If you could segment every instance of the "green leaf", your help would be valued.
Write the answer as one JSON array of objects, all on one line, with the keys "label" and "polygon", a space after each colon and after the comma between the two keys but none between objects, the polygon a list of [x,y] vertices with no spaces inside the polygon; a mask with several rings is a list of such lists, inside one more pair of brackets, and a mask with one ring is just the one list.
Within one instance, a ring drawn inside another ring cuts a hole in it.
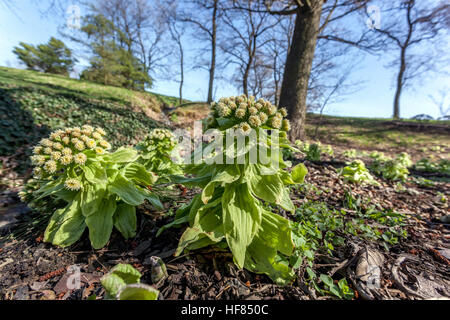
[{"label": "green leaf", "polygon": [[231,185],[225,186],[225,190],[222,198],[223,218],[223,227],[227,242],[238,266],[242,268],[244,264],[247,248],[252,241],[254,236],[259,228],[261,221],[261,212],[259,206],[256,205],[253,197],[252,197],[246,184],[241,184],[237,186]]},{"label": "green leaf", "polygon": [[109,273],[103,276],[100,280],[101,283],[107,292],[109,296],[116,296],[119,291],[124,287],[129,284],[134,284],[139,283],[141,276],[140,272],[128,264],[119,264],[113,267]]},{"label": "green leaf", "polygon": [[116,151],[108,155],[108,159],[113,162],[116,163],[120,163],[131,162],[135,160],[138,156],[138,151],[133,148],[129,148],[121,147]]},{"label": "green leaf", "polygon": [[105,246],[109,240],[113,227],[113,215],[116,209],[116,202],[115,197],[110,197],[108,198],[103,198],[98,209],[95,213],[90,215],[86,217],[86,224],[89,230],[89,236],[91,244],[94,249],[99,249]]},{"label": "green leaf", "polygon": [[114,225],[118,231],[122,234],[125,239],[131,238],[136,235],[137,221],[136,214],[136,210],[134,206],[131,206],[125,203],[120,203],[122,204],[117,205],[116,211],[114,215]]},{"label": "green leaf", "polygon": [[294,167],[291,172],[292,180],[296,183],[303,183],[306,175],[308,172],[307,168],[306,167],[303,163],[300,163]]},{"label": "green leaf", "polygon": [[54,180],[45,184],[39,189],[34,193],[39,194],[39,197],[35,200],[38,200],[55,193],[64,189],[64,184],[62,178],[58,178],[60,179]]},{"label": "green leaf", "polygon": [[204,187],[202,194],[202,201],[206,204],[212,197],[214,193],[215,187],[218,184],[228,184],[233,182],[239,179],[241,175],[239,169],[237,165],[225,165],[218,168],[218,172],[208,184]]},{"label": "green leaf", "polygon": [[149,186],[154,184],[157,180],[158,179],[156,175],[151,172],[146,170],[146,169],[143,165],[136,163],[132,163],[128,165],[127,165],[125,169],[125,177],[129,179],[131,179],[145,186]]},{"label": "green leaf", "polygon": [[55,211],[48,225],[44,234],[44,241],[63,247],[69,246],[78,240],[83,233],[86,226],[79,204],[80,204],[80,193],[74,200],[64,208]]},{"label": "green leaf", "polygon": [[164,207],[159,198],[155,193],[143,188],[137,187],[138,190],[143,194],[144,198],[150,202],[153,206],[159,210],[164,210]]},{"label": "green leaf", "polygon": [[108,187],[110,192],[116,194],[125,202],[130,205],[137,206],[143,203],[145,198],[143,194],[136,187],[133,182],[127,179],[122,175],[118,174],[115,179]]},{"label": "green leaf", "polygon": [[320,280],[325,284],[331,288],[334,284],[334,283],[333,279],[329,276],[325,274],[321,274],[320,276]]},{"label": "green leaf", "polygon": [[130,284],[132,285],[127,285],[121,289],[117,295],[117,300],[157,300],[159,293],[159,291],[152,287],[144,284]]},{"label": "green leaf", "polygon": [[197,213],[191,227],[187,228],[180,239],[178,248],[175,254],[177,256],[186,248],[191,250],[200,248],[212,244],[220,242],[224,239],[224,235],[222,223],[222,220],[219,214],[220,210],[220,204],[221,200],[219,197],[218,199],[200,207],[196,212]]},{"label": "green leaf", "polygon": [[284,184],[278,175],[260,175],[260,165],[249,165],[246,174],[246,179],[249,183],[252,192],[255,196],[268,202],[280,205],[284,209],[291,212],[295,211],[295,208],[284,185]]},{"label": "green leaf", "polygon": [[92,185],[86,183],[81,193],[81,199],[80,203],[81,209],[83,216],[87,217],[92,215],[96,213],[101,205],[104,196],[106,192],[105,185],[100,184],[96,184]]},{"label": "green leaf", "polygon": [[95,162],[91,162],[83,168],[85,177],[90,183],[95,184],[105,184],[107,181],[107,174],[105,168],[102,167],[99,163]]}]

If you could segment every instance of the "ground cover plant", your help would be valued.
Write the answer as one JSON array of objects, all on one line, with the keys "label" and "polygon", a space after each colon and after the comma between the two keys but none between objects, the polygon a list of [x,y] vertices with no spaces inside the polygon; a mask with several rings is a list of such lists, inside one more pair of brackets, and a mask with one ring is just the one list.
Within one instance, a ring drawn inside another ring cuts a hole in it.
[{"label": "ground cover plant", "polygon": [[120,148],[114,152],[109,152],[111,146],[105,138],[106,132],[99,127],[95,128],[85,124],[82,128],[76,127],[54,131],[49,137],[42,140],[34,149],[32,159],[34,166],[34,178],[39,182],[39,188],[32,193],[33,197],[37,200],[50,196],[67,203],[65,207],[58,209],[54,212],[44,233],[44,241],[65,247],[71,245],[79,239],[87,226],[89,233],[89,237],[93,248],[98,249],[107,244],[114,226],[127,239],[136,235],[136,217],[135,206],[142,204],[146,199],[159,208],[163,208],[157,196],[146,188],[153,184],[157,178],[152,172],[147,171],[143,165],[136,162],[138,156],[137,151],[132,148]]},{"label": "ground cover plant", "polygon": [[[288,259],[294,248],[290,221],[265,209],[261,200],[277,205],[285,210],[293,212],[295,208],[289,196],[287,185],[301,183],[308,170],[301,164],[293,168],[291,173],[287,172],[288,165],[278,153],[271,154],[269,163],[264,165],[260,158],[257,163],[250,163],[248,152],[242,150],[251,148],[252,141],[245,141],[245,146],[238,150],[237,143],[233,140],[231,147],[233,151],[227,149],[218,157],[232,157],[232,164],[208,164],[205,160],[200,164],[187,165],[186,172],[195,176],[191,179],[181,181],[186,184],[203,188],[202,193],[195,196],[189,204],[181,208],[176,214],[175,220],[171,225],[190,223],[180,240],[176,255],[180,254],[185,250],[193,250],[212,245],[231,249],[236,266],[258,273],[265,273],[278,284],[288,284],[294,276]],[[242,96],[225,98],[211,105],[211,113],[207,123],[208,128],[215,128],[223,133],[230,128],[245,137],[252,129],[270,129],[278,135],[279,141],[277,148],[290,148],[285,132],[289,130],[289,122],[284,119],[287,111],[279,109],[266,100],[260,99],[256,101],[253,97]],[[261,137],[259,144],[267,148],[277,142],[271,137]],[[239,151],[245,159],[243,164],[238,164]],[[218,142],[214,141],[205,148]]]}]

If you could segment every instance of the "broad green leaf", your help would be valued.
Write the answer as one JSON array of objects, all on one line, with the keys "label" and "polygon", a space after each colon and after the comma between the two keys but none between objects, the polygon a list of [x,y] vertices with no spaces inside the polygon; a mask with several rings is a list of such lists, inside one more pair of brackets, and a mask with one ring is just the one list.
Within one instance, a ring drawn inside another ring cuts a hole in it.
[{"label": "broad green leaf", "polygon": [[113,215],[116,209],[116,201],[114,196],[107,198],[103,198],[96,212],[86,217],[86,224],[89,230],[89,236],[91,244],[94,249],[99,249],[105,246],[109,240],[113,227]]},{"label": "broad green leaf", "polygon": [[222,221],[219,214],[220,210],[220,205],[221,199],[220,198],[203,206],[198,210],[191,227],[187,228],[180,239],[178,248],[175,255],[179,255],[185,248],[190,249],[196,249],[222,241],[224,239],[224,235]]},{"label": "broad green leaf", "polygon": [[296,183],[303,183],[306,175],[308,172],[307,168],[306,167],[303,163],[300,163],[293,168],[291,172],[292,180]]},{"label": "broad green leaf", "polygon": [[114,225],[116,228],[123,236],[126,239],[134,237],[136,235],[137,221],[136,214],[136,210],[134,206],[131,206],[125,203],[122,203],[117,205],[116,211],[114,215]]},{"label": "broad green leaf", "polygon": [[105,289],[107,293],[107,298],[111,299],[112,298],[116,296],[120,289],[126,286],[126,282],[118,275],[113,273],[109,273],[105,275],[100,279],[102,285]]},{"label": "broad green leaf", "polygon": [[107,181],[107,174],[105,168],[102,167],[99,163],[95,162],[88,162],[90,163],[83,168],[85,177],[90,183],[95,184],[105,184]]},{"label": "broad green leaf", "polygon": [[288,256],[292,254],[294,247],[292,236],[292,229],[290,221],[276,214],[266,210],[262,210],[262,221],[258,232],[261,242],[262,240],[265,244],[274,248],[278,251]]},{"label": "broad green leaf", "polygon": [[247,248],[252,241],[254,236],[259,228],[261,221],[261,212],[259,207],[255,203],[255,199],[251,196],[246,183],[236,186],[230,185],[225,186],[225,190],[222,198],[223,220],[223,230],[228,244],[238,266],[242,268],[244,264]]},{"label": "broad green leaf", "polygon": [[229,184],[239,179],[241,175],[239,169],[237,165],[225,165],[219,167],[218,171],[210,182],[204,187],[202,194],[202,201],[206,204],[213,196],[216,184]]},{"label": "broad green leaf", "polygon": [[103,276],[100,280],[101,284],[105,289],[109,297],[115,297],[120,290],[127,285],[131,284],[135,284],[139,283],[141,276],[140,272],[128,264],[118,264],[110,270],[110,272]]},{"label": "broad green leaf", "polygon": [[110,272],[119,276],[124,280],[126,284],[140,283],[139,282],[141,277],[141,273],[132,266],[128,264],[118,264],[112,268]]},{"label": "broad green leaf", "polygon": [[137,189],[141,192],[145,199],[149,201],[153,206],[159,210],[164,210],[164,207],[159,198],[155,193],[143,188],[137,187]]},{"label": "broad green leaf", "polygon": [[137,206],[143,203],[145,198],[143,194],[136,187],[133,182],[130,181],[120,174],[118,174],[113,182],[109,184],[108,188],[110,192],[117,194],[123,201],[133,206]]},{"label": "broad green leaf", "polygon": [[279,285],[286,285],[292,282],[295,275],[292,269],[287,263],[283,263],[277,253],[276,249],[265,244],[266,243],[259,238],[259,232],[254,238],[250,246],[248,247],[244,267],[252,272],[267,274],[273,281]]},{"label": "broad green leaf", "polygon": [[142,284],[130,284],[132,285],[127,285],[120,290],[117,295],[117,300],[157,300],[159,293],[159,291],[152,287],[148,285]]},{"label": "broad green leaf", "polygon": [[125,177],[129,179],[132,179],[141,184],[145,186],[149,186],[154,184],[157,180],[157,176],[151,172],[146,170],[146,169],[143,165],[136,163],[130,163],[125,169]]},{"label": "broad green leaf", "polygon": [[84,218],[79,205],[80,201],[80,194],[75,199],[63,209],[57,210],[52,217],[48,226],[44,234],[44,241],[52,243],[59,246],[64,247],[71,245],[79,239],[83,233],[86,226]]},{"label": "broad green leaf", "polygon": [[81,192],[81,198],[80,205],[83,216],[87,217],[92,215],[96,213],[99,209],[102,203],[102,200],[106,193],[105,185],[101,184],[97,184],[91,185],[86,183],[83,190]]},{"label": "broad green leaf", "polygon": [[55,193],[64,189],[64,183],[62,178],[59,178],[59,179],[48,182],[35,192],[37,194],[39,194],[39,197],[35,200],[38,200]]},{"label": "broad green leaf", "polygon": [[260,175],[260,165],[249,165],[246,172],[246,179],[250,186],[251,191],[255,196],[268,202],[280,205],[284,209],[292,212],[296,210],[289,196],[288,190],[285,187],[283,182],[278,175]]},{"label": "broad green leaf", "polygon": [[118,150],[113,153],[109,154],[108,157],[112,162],[117,163],[133,162],[138,156],[138,152],[134,148],[130,148],[120,147]]}]

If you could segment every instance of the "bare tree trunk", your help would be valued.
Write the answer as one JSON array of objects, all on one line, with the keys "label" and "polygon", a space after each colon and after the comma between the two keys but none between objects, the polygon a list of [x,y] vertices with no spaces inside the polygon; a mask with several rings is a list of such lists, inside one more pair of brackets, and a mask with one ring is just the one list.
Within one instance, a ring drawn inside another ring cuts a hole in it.
[{"label": "bare tree trunk", "polygon": [[319,25],[323,2],[323,0],[317,0],[311,7],[307,6],[301,8],[297,13],[294,32],[291,47],[288,54],[285,66],[280,97],[280,106],[288,108],[289,118],[291,123],[290,140],[304,139],[304,126],[306,114],[306,103],[308,84],[311,69],[314,55]]},{"label": "bare tree trunk", "polygon": [[211,63],[209,73],[209,81],[208,92],[207,103],[211,103],[213,100],[213,88],[215,72],[216,58],[216,43],[217,25],[216,21],[217,15],[217,10],[218,0],[214,0],[213,17],[212,15],[211,46],[212,46],[211,51]]},{"label": "bare tree trunk", "polygon": [[179,105],[181,105],[183,100],[182,97],[182,91],[184,79],[184,54],[182,46],[181,41],[179,42],[180,58],[180,76],[179,95]]},{"label": "bare tree trunk", "polygon": [[405,48],[402,48],[401,51],[400,63],[399,72],[397,78],[396,90],[394,99],[394,103],[393,118],[395,119],[399,119],[400,117],[400,98],[403,86],[403,82],[404,74],[406,69],[405,54]]}]

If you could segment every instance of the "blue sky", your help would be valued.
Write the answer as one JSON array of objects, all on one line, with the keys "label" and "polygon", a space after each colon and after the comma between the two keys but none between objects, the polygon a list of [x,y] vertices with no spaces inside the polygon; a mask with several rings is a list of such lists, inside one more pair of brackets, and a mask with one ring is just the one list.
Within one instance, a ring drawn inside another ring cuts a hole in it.
[{"label": "blue sky", "polygon": [[[324,111],[325,114],[345,116],[378,117],[390,117],[392,113],[392,102],[394,93],[393,86],[393,69],[385,68],[389,61],[387,56],[378,57],[366,55],[363,61],[352,74],[350,81],[363,80],[364,82],[359,90],[345,97],[342,101],[328,105]],[[51,36],[59,37],[57,30],[58,25],[65,22],[63,18],[53,18],[49,17],[43,18],[34,1],[26,0],[15,0],[13,12],[0,4],[0,65],[19,68],[24,68],[19,63],[12,51],[15,46],[21,41],[33,44],[46,43]],[[422,113],[426,113],[435,117],[439,116],[438,107],[431,102],[429,95],[438,95],[439,90],[450,87],[450,80],[448,76],[443,75],[420,81],[413,89],[409,89],[403,93],[401,103],[401,116],[407,118]],[[199,69],[191,70],[186,73],[186,84],[184,88],[184,98],[196,101],[205,99],[207,94],[208,72]],[[155,78],[153,92],[175,96],[178,96],[178,82]],[[215,97],[239,94],[238,90],[225,81],[218,81]],[[192,42],[186,42],[187,49],[194,49],[196,44]],[[63,39],[68,44],[69,48],[71,43]]]}]

